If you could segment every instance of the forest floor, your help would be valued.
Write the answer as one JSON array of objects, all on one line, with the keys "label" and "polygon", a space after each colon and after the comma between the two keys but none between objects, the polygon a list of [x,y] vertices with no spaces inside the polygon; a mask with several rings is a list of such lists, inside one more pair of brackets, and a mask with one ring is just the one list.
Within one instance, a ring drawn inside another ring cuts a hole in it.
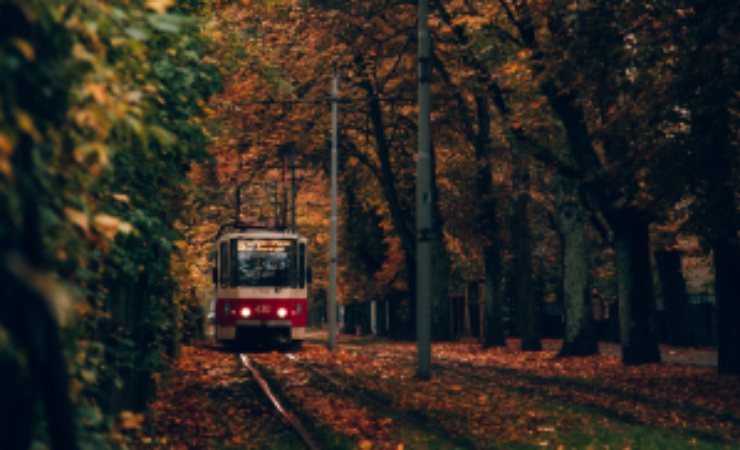
[{"label": "forest floor", "polygon": [[[424,382],[416,378],[415,344],[341,335],[337,351],[328,352],[321,333],[314,333],[301,350],[289,352],[267,348],[247,354],[293,411],[317,437],[323,448],[430,448],[569,448],[740,448],[740,376],[719,376],[711,366],[717,355],[709,349],[662,348],[665,363],[623,367],[619,361],[618,346],[603,344],[599,356],[556,359],[559,340],[545,340],[543,352],[519,352],[517,339],[509,339],[507,347],[484,350],[472,339],[433,345],[432,379]],[[128,431],[132,448],[301,448],[285,422],[274,413],[236,354],[211,345],[184,347],[170,377],[164,380],[149,415]]]}]

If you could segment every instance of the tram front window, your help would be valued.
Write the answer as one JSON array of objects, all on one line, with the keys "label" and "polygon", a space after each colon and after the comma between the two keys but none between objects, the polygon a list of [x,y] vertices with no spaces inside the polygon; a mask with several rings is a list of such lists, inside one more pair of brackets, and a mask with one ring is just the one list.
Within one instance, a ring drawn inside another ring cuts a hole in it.
[{"label": "tram front window", "polygon": [[237,242],[236,269],[236,281],[238,286],[250,286],[289,287],[295,285],[295,277],[296,251],[294,241],[285,239],[242,239]]}]

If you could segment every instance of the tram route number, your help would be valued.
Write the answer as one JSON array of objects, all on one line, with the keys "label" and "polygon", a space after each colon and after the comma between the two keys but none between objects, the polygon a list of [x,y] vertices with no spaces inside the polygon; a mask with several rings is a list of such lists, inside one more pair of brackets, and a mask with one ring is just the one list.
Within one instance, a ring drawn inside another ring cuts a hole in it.
[{"label": "tram route number", "polygon": [[261,314],[270,314],[272,309],[270,305],[264,304],[260,304],[262,305],[257,305],[254,309],[255,312]]}]

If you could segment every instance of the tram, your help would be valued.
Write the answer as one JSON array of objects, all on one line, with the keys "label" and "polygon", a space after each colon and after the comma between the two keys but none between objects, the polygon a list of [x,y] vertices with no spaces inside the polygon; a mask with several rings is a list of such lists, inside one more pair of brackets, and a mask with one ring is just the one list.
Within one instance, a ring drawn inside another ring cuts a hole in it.
[{"label": "tram", "polygon": [[305,337],[307,321],[307,299],[310,272],[307,262],[307,240],[297,234],[284,230],[233,225],[228,231],[222,230],[215,241],[215,266],[213,270],[215,289],[212,318],[215,339],[225,344],[252,344],[264,342],[290,343],[300,345]]}]

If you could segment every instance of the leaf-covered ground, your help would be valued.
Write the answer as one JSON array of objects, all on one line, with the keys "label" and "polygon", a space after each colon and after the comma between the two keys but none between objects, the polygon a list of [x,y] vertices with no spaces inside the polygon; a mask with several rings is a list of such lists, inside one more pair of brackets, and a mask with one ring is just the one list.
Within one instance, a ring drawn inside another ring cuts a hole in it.
[{"label": "leaf-covered ground", "polygon": [[250,375],[239,363],[235,354],[208,347],[185,347],[169,379],[162,381],[156,400],[151,406],[149,415],[138,423],[134,422],[130,424],[133,448],[192,449],[286,449],[301,448],[301,443],[280,416],[275,412]]},{"label": "leaf-covered ground", "polygon": [[[612,448],[737,448],[740,444],[740,377],[718,376],[714,368],[672,364],[622,367],[612,348],[602,348],[601,356],[555,359],[557,342],[546,343],[544,352],[522,353],[513,339],[507,347],[483,350],[473,340],[433,345],[433,379],[427,382],[415,379],[415,344],[368,339],[342,339],[338,350],[330,353],[321,342],[308,342],[297,352],[269,351],[250,355],[326,448]],[[168,389],[162,392],[153,407],[150,426],[138,439],[149,447],[176,448],[273,448],[289,446],[290,433],[260,397],[246,371],[239,366],[236,355],[208,348],[186,348]],[[711,351],[666,349],[700,364],[711,362]]]}]

